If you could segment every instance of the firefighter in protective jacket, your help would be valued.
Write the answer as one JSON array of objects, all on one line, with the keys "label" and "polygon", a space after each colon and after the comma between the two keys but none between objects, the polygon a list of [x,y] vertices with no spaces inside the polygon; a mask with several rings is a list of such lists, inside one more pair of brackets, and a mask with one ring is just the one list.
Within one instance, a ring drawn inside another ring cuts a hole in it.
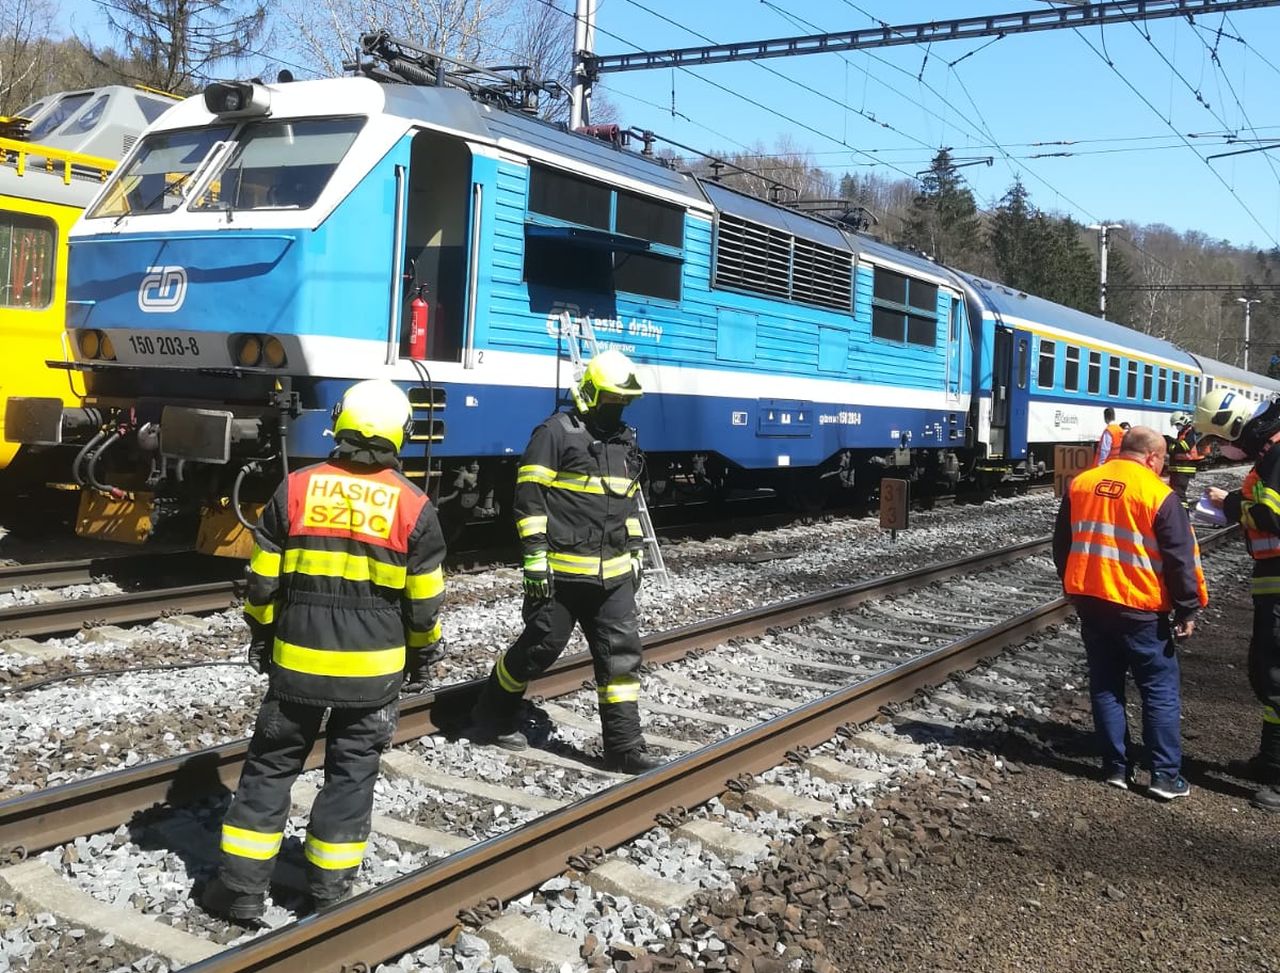
[{"label": "firefighter in protective jacket", "polygon": [[1254,562],[1251,589],[1254,613],[1248,660],[1249,684],[1262,706],[1262,723],[1258,753],[1245,760],[1230,761],[1228,770],[1262,785],[1253,798],[1254,805],[1265,810],[1280,811],[1280,447],[1280,401],[1258,403],[1236,392],[1218,388],[1203,396],[1197,406],[1194,424],[1205,439],[1213,437],[1221,441],[1220,453],[1230,461],[1251,460],[1255,463],[1238,490],[1229,492],[1212,486],[1205,492],[1209,502],[1222,509],[1228,521],[1243,526],[1246,546]]},{"label": "firefighter in protective jacket", "polygon": [[1171,422],[1177,432],[1170,442],[1168,456],[1169,484],[1182,502],[1186,505],[1188,488],[1198,470],[1203,457],[1197,448],[1198,436],[1193,425],[1193,416],[1189,413],[1180,411],[1173,414]]},{"label": "firefighter in protective jacket", "polygon": [[350,388],[334,411],[335,446],[328,461],[291,473],[265,509],[255,535],[244,610],[251,630],[250,661],[270,678],[236,794],[222,825],[220,874],[206,888],[201,901],[209,912],[252,926],[261,918],[271,875],[291,806],[290,791],[328,711],[324,786],[313,805],[303,848],[311,897],[318,910],[348,895],[366,847],[380,755],[389,745],[397,722],[397,699],[403,681],[421,681],[424,667],[443,652],[438,614],[443,597],[444,540],[436,514],[425,493],[401,474],[398,454],[411,423],[411,405],[391,381],[365,381]]},{"label": "firefighter in protective jacket", "polygon": [[518,708],[529,681],[552,665],[566,646],[576,623],[583,627],[594,662],[606,764],[613,769],[636,774],[660,763],[644,750],[639,717],[641,647],[634,596],[642,575],[643,539],[637,500],[642,463],[633,432],[622,420],[623,409],[642,394],[633,365],[624,354],[610,349],[593,357],[573,392],[575,411],[556,413],[535,428],[518,467],[515,506],[524,564],[524,632],[497,661],[472,714],[471,739],[520,751],[529,743],[517,725]]}]

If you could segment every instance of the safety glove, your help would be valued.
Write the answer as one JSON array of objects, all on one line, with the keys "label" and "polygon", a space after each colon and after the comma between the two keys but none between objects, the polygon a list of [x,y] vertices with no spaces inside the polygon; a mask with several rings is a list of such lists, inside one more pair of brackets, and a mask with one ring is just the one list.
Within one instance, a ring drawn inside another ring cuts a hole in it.
[{"label": "safety glove", "polygon": [[446,643],[442,639],[430,645],[421,647],[409,647],[406,651],[406,663],[402,690],[409,692],[421,692],[425,689],[430,679],[430,669],[446,656]]},{"label": "safety glove", "polygon": [[261,674],[267,674],[271,662],[270,639],[254,634],[251,638],[246,651],[246,659],[249,665],[257,672]]},{"label": "safety glove", "polygon": [[536,552],[523,557],[523,587],[526,596],[533,599],[542,600],[549,598],[552,594],[553,586],[552,574],[549,567],[546,552]]},{"label": "safety glove", "polygon": [[631,554],[631,560],[630,564],[635,590],[639,590],[642,584],[644,571],[643,553],[639,551],[633,551]]}]

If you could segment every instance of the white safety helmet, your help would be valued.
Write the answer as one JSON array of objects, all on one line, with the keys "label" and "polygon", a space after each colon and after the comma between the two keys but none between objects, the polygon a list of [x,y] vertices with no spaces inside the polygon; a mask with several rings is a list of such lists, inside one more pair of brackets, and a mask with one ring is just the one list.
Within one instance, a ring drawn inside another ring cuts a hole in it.
[{"label": "white safety helmet", "polygon": [[1193,415],[1185,410],[1180,410],[1173,413],[1170,420],[1172,426],[1179,429],[1189,424],[1193,421]]},{"label": "white safety helmet", "polygon": [[1245,425],[1254,415],[1258,404],[1236,392],[1225,389],[1214,389],[1203,396],[1197,404],[1194,421],[1194,428],[1204,436],[1214,436],[1228,443],[1234,443],[1239,437]]}]

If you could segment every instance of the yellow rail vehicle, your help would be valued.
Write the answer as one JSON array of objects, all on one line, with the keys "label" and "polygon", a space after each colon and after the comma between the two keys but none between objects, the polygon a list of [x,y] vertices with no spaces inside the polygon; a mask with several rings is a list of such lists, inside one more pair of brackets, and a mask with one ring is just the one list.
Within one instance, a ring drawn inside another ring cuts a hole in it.
[{"label": "yellow rail vehicle", "polygon": [[[22,110],[16,117],[0,118],[0,429],[5,428],[7,400],[11,397],[43,396],[60,398],[70,406],[79,403],[80,381],[72,372],[49,368],[46,362],[72,358],[64,347],[68,231],[145,128],[176,102],[170,97],[121,85],[54,94]],[[4,439],[0,443],[0,490],[22,489],[45,479],[39,453]]]}]

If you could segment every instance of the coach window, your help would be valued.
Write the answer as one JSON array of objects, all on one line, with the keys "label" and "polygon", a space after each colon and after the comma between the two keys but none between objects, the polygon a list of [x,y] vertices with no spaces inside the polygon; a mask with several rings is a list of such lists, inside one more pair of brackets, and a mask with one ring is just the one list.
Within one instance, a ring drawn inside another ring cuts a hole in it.
[{"label": "coach window", "polygon": [[1067,346],[1065,354],[1064,388],[1069,391],[1079,391],[1080,349],[1075,346]]},{"label": "coach window", "polygon": [[1153,390],[1153,372],[1154,370],[1152,365],[1143,365],[1143,388],[1142,397],[1144,401],[1151,401]]},{"label": "coach window", "polygon": [[527,221],[525,228],[525,280],[532,286],[606,294],[618,291],[673,301],[680,300],[685,209],[550,168],[530,166]]},{"label": "coach window", "polygon": [[1138,371],[1138,363],[1129,360],[1127,368],[1127,398],[1131,399],[1135,399],[1137,395]]},{"label": "coach window", "polygon": [[1054,378],[1056,352],[1055,342],[1041,339],[1039,343],[1039,358],[1037,384],[1039,388],[1053,388]]},{"label": "coach window", "polygon": [[57,228],[53,221],[44,218],[9,212],[0,214],[0,291],[0,307],[31,309],[45,308],[51,304],[54,282],[54,263]]},{"label": "coach window", "polygon": [[1109,356],[1108,375],[1108,395],[1113,398],[1118,397],[1120,393],[1121,383],[1121,367],[1119,358],[1113,355]]},{"label": "coach window", "polygon": [[1016,383],[1018,389],[1026,389],[1029,381],[1029,339],[1021,338],[1018,343],[1018,354]]},{"label": "coach window", "polygon": [[1189,405],[1193,403],[1192,394],[1192,378],[1190,374],[1183,375],[1183,401]]},{"label": "coach window", "polygon": [[1170,372],[1170,397],[1173,404],[1181,404],[1181,374],[1175,370]]},{"label": "coach window", "polygon": [[1090,352],[1088,359],[1088,382],[1087,387],[1089,394],[1098,394],[1101,389],[1101,354],[1096,352]]},{"label": "coach window", "polygon": [[1168,387],[1168,370],[1161,367],[1158,371],[1158,382],[1157,401],[1161,402],[1165,402],[1167,398]]}]

